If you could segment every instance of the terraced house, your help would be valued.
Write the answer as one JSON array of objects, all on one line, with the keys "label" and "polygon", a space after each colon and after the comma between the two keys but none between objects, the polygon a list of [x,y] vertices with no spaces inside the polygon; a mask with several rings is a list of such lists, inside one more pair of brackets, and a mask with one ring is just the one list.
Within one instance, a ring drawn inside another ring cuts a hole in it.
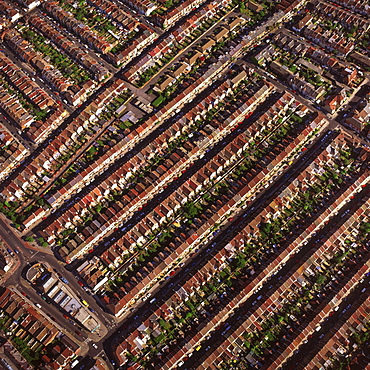
[{"label": "terraced house", "polygon": [[369,362],[369,242],[370,118],[369,31],[368,5],[359,0],[283,0],[279,2],[230,0],[93,0],[1,1],[0,6],[0,237],[1,254],[0,321],[0,367],[29,369],[152,370],[236,369],[367,369]]}]

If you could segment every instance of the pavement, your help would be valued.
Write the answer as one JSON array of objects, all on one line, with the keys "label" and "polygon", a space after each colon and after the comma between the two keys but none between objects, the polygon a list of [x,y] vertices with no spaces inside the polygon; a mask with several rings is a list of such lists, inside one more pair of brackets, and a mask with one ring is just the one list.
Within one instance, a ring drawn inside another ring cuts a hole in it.
[{"label": "pavement", "polygon": [[[59,168],[52,176],[49,181],[44,183],[34,194],[34,196],[39,197],[45,194],[46,191],[52,189],[56,180],[65,173],[66,170],[70,167],[72,163],[76,162],[80,157],[84,155],[87,149],[103,135],[114,120],[114,117],[112,119],[105,121],[100,127],[93,135],[89,136],[88,140],[72,155],[70,159]],[[23,202],[21,207],[17,208],[23,210],[35,203],[35,199],[30,199],[27,201]],[[47,213],[46,211],[44,217],[46,217],[53,211],[52,207]],[[41,220],[37,220],[31,227],[36,227],[37,224],[41,222]],[[47,195],[53,195],[55,190],[53,190]]]},{"label": "pavement", "polygon": [[[311,101],[296,93],[294,93],[291,87],[287,86],[282,83],[271,77],[269,73],[249,62],[244,59],[240,59],[235,63],[241,65],[243,64],[249,67],[254,69],[268,81],[278,88],[279,91],[287,91],[298,101],[305,105],[311,110],[315,112],[324,116],[329,123],[329,128],[332,129],[339,128],[343,130],[355,140],[360,143],[368,146],[369,142],[363,138],[359,136],[353,131],[339,122],[335,119],[336,115],[332,116],[327,114],[321,110],[316,107]],[[355,90],[350,99],[354,97],[359,88]],[[361,85],[362,88],[367,81],[367,77]]]},{"label": "pavement", "polygon": [[[178,62],[183,59],[183,55],[193,47],[197,45],[204,39],[212,35],[215,28],[219,27],[222,23],[224,21],[229,17],[233,15],[238,15],[234,13],[235,9],[231,9],[229,12],[224,15],[216,22],[204,33],[198,37],[197,37],[187,46],[183,49],[179,51],[175,58],[168,63],[163,66],[155,75],[140,88],[140,90],[147,90],[149,86],[154,86],[161,77],[168,72],[167,69]],[[151,101],[153,98],[148,99]]]},{"label": "pavement", "polygon": [[110,356],[114,356],[111,346],[111,342],[115,343],[127,336],[131,329],[147,319],[153,311],[154,307],[158,307],[176,291],[190,275],[196,273],[221,247],[227,243],[242,226],[245,222],[259,213],[262,207],[273,199],[274,194],[282,188],[294,178],[294,174],[301,170],[307,163],[307,158],[312,156],[322,150],[321,147],[326,141],[320,141],[318,145],[314,145],[314,148],[302,157],[297,160],[297,162],[290,167],[288,173],[282,176],[265,191],[258,195],[253,202],[249,204],[248,211],[242,215],[235,217],[232,223],[227,226],[223,233],[221,233],[206,246],[191,259],[189,259],[179,272],[167,280],[152,292],[151,299],[155,298],[157,300],[151,304],[148,302],[142,302],[136,306],[134,310],[127,313],[114,334],[106,340],[109,345],[105,345],[105,350]]},{"label": "pavement", "polygon": [[[300,251],[290,258],[278,273],[274,274],[267,283],[263,285],[261,289],[256,292],[225,321],[225,325],[229,324],[236,329],[235,326],[239,320],[235,319],[248,313],[253,302],[255,302],[258,296],[264,297],[269,291],[272,285],[277,286],[281,284],[280,280],[292,271],[293,267],[302,260],[303,260],[305,255],[314,247],[316,243],[327,235],[333,232],[331,230],[334,224],[345,222],[342,220],[350,218],[350,211],[357,202],[366,194],[367,190],[366,189],[356,195],[354,199],[349,202],[340,209],[340,212],[332,218],[328,224],[318,231],[316,236],[310,238],[309,242],[300,249]],[[194,351],[193,354],[180,369],[188,369],[195,365],[199,364],[201,359],[207,357],[210,349],[218,346],[229,334],[221,335],[222,328],[215,330],[209,338],[202,342],[202,348],[198,351]],[[230,328],[228,334],[233,333]],[[303,355],[307,352],[301,351]],[[260,302],[263,302],[263,298]]]},{"label": "pavement", "polygon": [[366,89],[370,84],[370,73],[366,72],[364,76],[364,79],[360,85],[355,89],[351,95],[338,111],[336,111],[332,116],[332,118],[337,120],[340,122],[344,121],[347,116],[349,113],[354,111],[358,106],[361,101],[361,97],[364,97]]},{"label": "pavement", "polygon": [[[115,325],[115,319],[111,318],[104,314],[94,298],[79,285],[77,277],[65,269],[63,264],[55,258],[53,252],[48,248],[38,248],[22,240],[10,227],[0,214],[0,237],[10,249],[20,251],[14,257],[18,259],[16,265],[1,284],[16,290],[26,295],[26,299],[33,304],[39,303],[42,307],[42,311],[55,325],[61,325],[65,334],[81,345],[82,350],[81,355],[91,354],[89,352],[97,353],[96,349],[92,347],[92,343],[97,342],[97,346],[102,350],[102,344],[100,343],[107,334],[111,332]],[[90,333],[76,323],[65,318],[62,312],[54,305],[43,300],[33,287],[25,278],[26,267],[31,265],[35,262],[44,262],[60,273],[68,282],[68,286],[75,294],[88,302],[90,307],[94,309],[94,314],[101,323],[101,327],[97,333]],[[77,335],[75,331],[79,331],[82,335]]]},{"label": "pavement", "polygon": [[11,117],[7,118],[8,116],[6,112],[1,108],[0,111],[2,113],[0,117],[0,122],[2,126],[6,128],[19,143],[23,145],[26,149],[30,150],[30,149],[34,148],[34,144],[31,142],[27,140],[20,134],[19,133],[20,128],[11,118]]},{"label": "pavement", "polygon": [[[356,101],[358,92],[366,85],[368,85],[370,81],[370,72],[364,72],[364,79],[360,85],[352,92],[351,96],[347,98],[345,102],[342,106],[342,110],[338,109],[334,114],[330,114],[323,110],[319,109],[309,100],[297,93],[294,93],[291,87],[283,84],[275,78],[272,78],[270,74],[254,64],[249,62],[244,59],[239,59],[235,64],[246,64],[248,67],[253,68],[260,74],[264,76],[268,81],[284,91],[288,90],[294,96],[296,100],[300,101],[311,109],[326,116],[326,118],[329,122],[331,130],[339,126],[350,135],[358,140],[363,144],[368,144],[368,141],[360,136],[355,132],[342,123],[343,115],[349,109],[354,109],[357,105]],[[285,27],[280,27],[277,31],[287,34],[289,37],[299,41],[303,44],[317,48],[318,46],[312,42],[302,37],[298,36]],[[343,85],[336,81],[337,85],[347,86]]]},{"label": "pavement", "polygon": [[[64,104],[60,95],[53,90],[43,79],[36,74],[34,69],[32,69],[30,65],[17,58],[15,54],[5,45],[3,43],[2,48],[4,50],[4,54],[18,67],[22,70],[27,72],[30,77],[35,80],[36,83],[50,95],[53,99],[57,101],[61,101],[64,108],[70,113],[73,111],[73,108],[68,105]],[[29,144],[33,144],[32,143],[28,141]]]},{"label": "pavement", "polygon": [[[0,277],[0,283],[1,285],[5,285],[6,281],[10,278],[19,267],[21,263],[21,262],[17,255],[14,255],[11,262],[11,265],[8,271]],[[4,246],[5,248],[9,249],[9,245],[0,237],[0,246]]]},{"label": "pavement", "polygon": [[[143,302],[137,306],[135,312],[131,312],[119,322],[111,315],[103,313],[95,299],[78,284],[77,276],[71,271],[66,270],[63,264],[54,257],[54,253],[48,248],[41,248],[34,244],[25,242],[20,237],[18,231],[12,229],[7,221],[0,214],[0,236],[6,245],[13,250],[19,250],[20,254],[15,254],[16,263],[2,284],[27,294],[27,298],[32,304],[39,303],[42,307],[42,311],[48,316],[56,317],[56,322],[61,324],[65,333],[69,336],[76,331],[76,326],[70,323],[56,307],[43,301],[24,277],[23,273],[26,266],[35,262],[46,262],[68,280],[70,288],[90,304],[102,324],[102,328],[99,334],[92,334],[81,329],[82,336],[73,336],[73,340],[80,342],[83,349],[81,355],[98,356],[105,356],[104,351],[110,354],[112,342],[128,331],[132,327],[136,325],[151,312],[155,306],[169,294],[194,271],[198,269],[203,260],[207,260],[210,254],[202,250],[195,261],[189,260],[187,265],[173,277],[154,291],[153,296],[157,300],[154,305],[147,302]],[[147,210],[159,203],[165,196],[198,169],[204,163],[200,161],[193,168],[175,182],[164,192],[147,206]],[[281,91],[285,91],[289,88],[271,77],[263,70],[250,63],[240,59],[237,63],[246,65],[253,68]],[[83,108],[92,101],[98,92],[90,96],[88,100],[80,109],[76,109],[53,134],[51,137],[55,137],[65,125],[73,119],[75,115],[80,113]],[[156,129],[150,134],[130,152],[130,156],[148,143],[160,132]],[[322,114],[310,101],[290,91],[295,98],[315,112]],[[150,100],[148,95],[144,92],[144,88],[139,89],[127,83],[130,89],[138,95]],[[330,117],[326,116],[331,130],[341,125],[335,120],[336,116]],[[20,168],[20,170],[44,147],[42,143]],[[199,42],[200,38],[198,38],[180,53],[172,63],[176,62],[195,42]],[[214,156],[214,151],[219,150],[221,144],[217,144],[206,157]],[[221,22],[218,22],[200,37],[205,37]],[[160,128],[169,127],[174,118],[170,118]],[[115,166],[131,158],[125,155]],[[105,174],[94,179],[94,183],[101,181]],[[276,181],[272,190],[273,194],[278,188]],[[111,80],[117,78],[123,71],[116,73]],[[352,135],[355,134],[346,128],[340,127]],[[149,82],[154,84],[159,75]],[[205,94],[201,93],[196,97],[195,101]],[[135,214],[132,223],[137,219],[137,214]],[[109,65],[111,72],[117,72]],[[229,237],[230,233],[226,232],[224,237]],[[270,190],[263,193],[265,198]],[[16,64],[20,65],[21,61],[15,60]],[[290,168],[288,173],[293,173]],[[23,63],[19,67],[24,68]],[[368,143],[364,140],[360,139],[364,143]],[[111,368],[110,364],[105,367]],[[258,197],[255,202],[259,202]]]}]

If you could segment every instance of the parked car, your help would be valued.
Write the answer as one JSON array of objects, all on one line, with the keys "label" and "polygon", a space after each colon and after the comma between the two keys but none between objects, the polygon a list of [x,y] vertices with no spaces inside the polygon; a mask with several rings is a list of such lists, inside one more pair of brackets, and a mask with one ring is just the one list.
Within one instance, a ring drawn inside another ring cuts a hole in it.
[{"label": "parked car", "polygon": [[146,294],[143,298],[142,296],[142,301],[145,301],[150,298],[151,294],[152,293],[150,293]]},{"label": "parked car", "polygon": [[48,300],[45,296],[41,296],[41,297],[44,301],[48,302]]}]

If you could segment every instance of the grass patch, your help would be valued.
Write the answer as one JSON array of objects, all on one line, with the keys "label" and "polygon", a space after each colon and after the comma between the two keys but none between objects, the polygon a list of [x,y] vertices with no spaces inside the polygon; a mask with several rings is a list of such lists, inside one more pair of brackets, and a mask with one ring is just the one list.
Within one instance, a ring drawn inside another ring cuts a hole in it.
[{"label": "grass patch", "polygon": [[161,95],[160,95],[152,102],[152,106],[157,107],[164,102],[165,98],[165,96]]}]

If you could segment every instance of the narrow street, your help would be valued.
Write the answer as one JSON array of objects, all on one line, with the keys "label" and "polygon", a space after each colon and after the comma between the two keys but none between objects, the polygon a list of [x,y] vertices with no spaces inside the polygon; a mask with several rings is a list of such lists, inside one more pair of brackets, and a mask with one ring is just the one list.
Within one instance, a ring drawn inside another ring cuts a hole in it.
[{"label": "narrow street", "polygon": [[[79,285],[75,276],[64,268],[63,264],[57,261],[50,249],[36,249],[28,243],[23,241],[16,233],[12,231],[6,222],[0,217],[0,237],[11,250],[17,251],[15,255],[19,260],[15,268],[9,274],[6,281],[2,282],[2,285],[15,289],[25,296],[33,304],[38,304],[42,306],[42,311],[48,316],[49,320],[53,321],[62,327],[65,334],[71,337],[82,346],[84,356],[89,351],[97,352],[93,347],[89,348],[89,342],[100,342],[115,326],[115,319],[109,315],[104,314],[94,298]],[[87,301],[102,324],[99,334],[93,334],[87,331],[71,320],[65,318],[63,313],[54,305],[45,301],[41,297],[26,279],[25,274],[27,267],[36,262],[47,263],[55,271],[59,272],[68,282],[68,288],[75,292],[78,296]],[[77,331],[81,332],[81,335],[76,335]]]}]

